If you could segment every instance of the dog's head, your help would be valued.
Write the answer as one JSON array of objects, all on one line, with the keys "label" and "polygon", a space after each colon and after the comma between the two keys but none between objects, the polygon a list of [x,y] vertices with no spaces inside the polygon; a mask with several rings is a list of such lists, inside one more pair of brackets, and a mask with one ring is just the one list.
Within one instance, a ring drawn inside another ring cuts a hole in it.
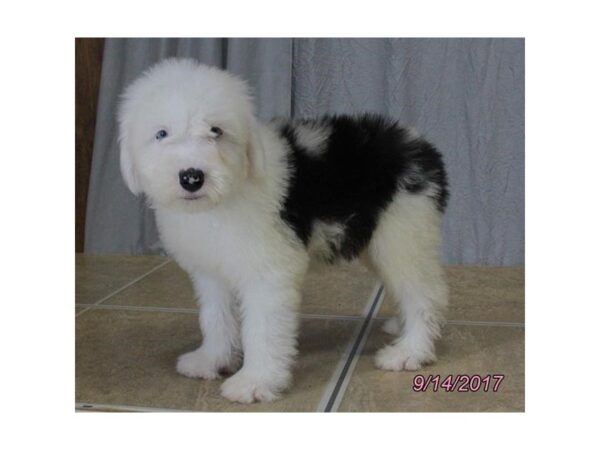
[{"label": "dog's head", "polygon": [[119,109],[119,135],[121,171],[127,186],[134,194],[145,193],[152,206],[193,212],[216,205],[240,188],[247,177],[261,177],[264,170],[264,152],[248,89],[245,82],[222,70],[206,66],[189,59],[167,59],[149,69],[126,89]]}]

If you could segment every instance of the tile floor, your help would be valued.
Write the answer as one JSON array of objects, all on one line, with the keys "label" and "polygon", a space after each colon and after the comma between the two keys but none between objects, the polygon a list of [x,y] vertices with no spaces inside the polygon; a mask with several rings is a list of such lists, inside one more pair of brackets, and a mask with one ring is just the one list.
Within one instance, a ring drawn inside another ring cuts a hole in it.
[{"label": "tile floor", "polygon": [[[77,254],[76,262],[76,409],[83,411],[477,411],[524,411],[524,268],[447,266],[451,297],[447,323],[438,347],[438,362],[417,372],[396,373],[377,370],[373,364],[373,355],[390,337],[379,331],[384,319],[394,310],[375,278],[359,265],[349,264],[309,272],[304,288],[299,345],[300,356],[294,370],[294,386],[274,403],[246,405],[230,403],[219,396],[220,381],[189,379],[178,374],[174,368],[177,355],[195,349],[201,340],[191,283],[174,262],[159,256],[130,257],[120,256],[93,257]],[[493,393],[495,378],[485,393],[477,376],[504,375]],[[413,391],[413,380],[418,374],[430,382],[424,392]],[[453,375],[452,384],[439,385],[449,375]],[[456,392],[460,388],[470,392]]]}]

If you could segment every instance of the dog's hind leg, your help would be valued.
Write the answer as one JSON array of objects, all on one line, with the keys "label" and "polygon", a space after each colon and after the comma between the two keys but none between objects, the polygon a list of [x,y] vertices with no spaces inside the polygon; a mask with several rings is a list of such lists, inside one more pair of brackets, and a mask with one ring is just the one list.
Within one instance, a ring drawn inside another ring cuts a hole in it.
[{"label": "dog's hind leg", "polygon": [[384,284],[387,295],[392,297],[398,308],[398,315],[386,323],[383,330],[398,335],[396,339],[377,353],[375,363],[378,368],[390,370],[417,370],[425,364],[436,360],[434,340],[439,337],[444,311],[447,304],[447,287],[439,256],[441,215],[430,198],[420,195],[403,193],[399,195],[383,214],[369,246],[369,255],[371,262]]},{"label": "dog's hind leg", "polygon": [[200,307],[199,321],[203,337],[202,345],[196,350],[180,356],[177,363],[177,372],[190,377],[210,379],[218,378],[220,371],[234,372],[239,366],[241,361],[239,326],[235,313],[233,294],[221,280],[202,274],[193,274],[192,279],[198,298],[198,303]]}]

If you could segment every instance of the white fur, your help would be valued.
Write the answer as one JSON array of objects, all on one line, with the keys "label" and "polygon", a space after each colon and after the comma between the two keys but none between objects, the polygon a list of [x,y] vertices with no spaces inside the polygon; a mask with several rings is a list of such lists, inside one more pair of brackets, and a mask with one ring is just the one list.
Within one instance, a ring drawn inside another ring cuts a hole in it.
[{"label": "white fur", "polygon": [[345,227],[339,223],[328,223],[317,220],[313,226],[312,234],[308,244],[308,252],[312,257],[327,261],[332,261],[334,257],[330,245],[333,245],[337,249],[341,248],[341,243],[344,236]]},{"label": "white fur", "polygon": [[[144,193],[155,212],[159,231],[165,248],[192,278],[201,310],[200,319],[203,341],[198,350],[180,356],[176,369],[187,377],[218,378],[221,370],[236,371],[244,358],[242,368],[222,384],[222,394],[228,399],[241,402],[274,400],[291,382],[291,368],[296,354],[297,312],[300,301],[299,289],[308,266],[310,253],[328,254],[326,241],[335,242],[343,236],[343,226],[317,222],[307,250],[278,215],[287,183],[286,146],[271,127],[256,122],[246,83],[229,74],[191,61],[167,60],[148,72],[127,89],[119,114],[122,174],[128,186],[133,193]],[[438,336],[446,294],[442,271],[438,261],[440,215],[431,200],[424,195],[399,194],[383,216],[364,257],[383,280],[387,290],[398,302],[406,322],[401,337],[377,355],[376,363],[379,367],[396,370],[415,369],[434,359],[433,339]],[[188,168],[199,168],[205,173],[205,184],[192,196],[179,185],[178,172]],[[302,129],[297,137],[300,143],[318,155],[329,130]],[[214,139],[209,132],[211,126],[220,126],[224,135]],[[154,137],[160,128],[168,131],[168,137],[159,142]]]},{"label": "white fur", "polygon": [[417,370],[424,364],[435,361],[434,340],[439,337],[443,316],[447,303],[447,289],[443,270],[439,262],[440,232],[441,217],[435,206],[426,195],[415,195],[401,192],[383,215],[373,237],[368,251],[371,262],[382,280],[387,292],[397,303],[399,311],[398,317],[385,323],[384,330],[392,334],[401,334],[392,344],[386,347],[377,354],[375,362],[379,368],[391,370]]},{"label": "white fur", "polygon": [[300,123],[295,129],[297,142],[301,147],[305,149],[308,154],[314,157],[317,157],[321,155],[325,148],[327,140],[331,132],[327,127],[320,125],[304,124]]},{"label": "white fur", "polygon": [[417,129],[413,127],[407,127],[406,130],[407,132],[406,137],[406,141],[411,142],[409,141],[414,141],[421,138],[421,135]]}]

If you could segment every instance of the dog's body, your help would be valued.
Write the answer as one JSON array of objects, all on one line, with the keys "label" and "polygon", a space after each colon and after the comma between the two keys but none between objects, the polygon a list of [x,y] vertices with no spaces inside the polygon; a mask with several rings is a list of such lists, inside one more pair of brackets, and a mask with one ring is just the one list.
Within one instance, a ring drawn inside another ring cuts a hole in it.
[{"label": "dog's body", "polygon": [[167,251],[190,274],[199,300],[203,346],[179,359],[176,370],[190,377],[217,378],[221,370],[235,371],[243,360],[243,367],[222,385],[222,394],[231,400],[245,402],[273,400],[289,383],[291,367],[296,352],[297,312],[300,301],[299,290],[311,256],[328,261],[360,259],[376,272],[399,307],[399,316],[386,324],[386,330],[400,336],[376,355],[377,367],[394,370],[414,370],[435,359],[434,346],[447,300],[446,285],[439,261],[440,225],[447,198],[446,176],[439,152],[415,133],[375,115],[327,117],[319,120],[278,120],[262,126],[255,119],[245,83],[227,73],[186,60],[167,60],[154,67],[127,90],[120,113],[121,168],[127,185],[135,193],[144,192],[155,211],[160,234]]}]

